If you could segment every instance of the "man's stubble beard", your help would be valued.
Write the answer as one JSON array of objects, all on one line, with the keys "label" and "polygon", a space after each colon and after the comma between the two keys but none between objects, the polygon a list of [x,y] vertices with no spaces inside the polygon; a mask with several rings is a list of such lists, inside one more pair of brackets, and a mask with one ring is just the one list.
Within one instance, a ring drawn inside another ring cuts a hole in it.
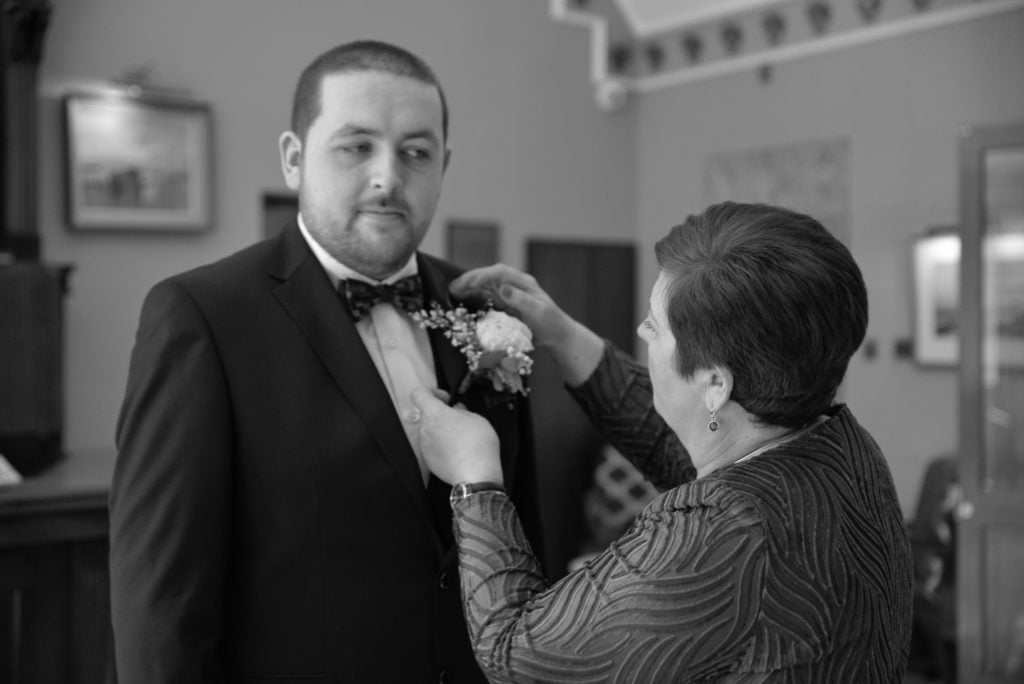
[{"label": "man's stubble beard", "polygon": [[383,279],[401,269],[417,249],[422,239],[416,240],[414,228],[407,224],[393,229],[394,235],[373,234],[369,237],[352,222],[341,226],[304,213],[303,217],[308,229],[320,245],[335,259],[346,266],[364,275],[378,279]]}]

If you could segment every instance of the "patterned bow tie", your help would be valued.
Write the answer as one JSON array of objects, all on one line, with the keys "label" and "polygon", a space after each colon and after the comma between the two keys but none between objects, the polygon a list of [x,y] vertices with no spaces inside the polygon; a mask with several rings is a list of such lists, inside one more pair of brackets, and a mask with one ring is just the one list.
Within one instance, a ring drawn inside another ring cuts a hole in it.
[{"label": "patterned bow tie", "polygon": [[416,274],[401,279],[392,284],[375,285],[358,280],[344,280],[339,283],[339,289],[346,301],[353,319],[358,321],[365,317],[377,303],[389,303],[410,313],[424,309],[424,296],[420,279]]}]

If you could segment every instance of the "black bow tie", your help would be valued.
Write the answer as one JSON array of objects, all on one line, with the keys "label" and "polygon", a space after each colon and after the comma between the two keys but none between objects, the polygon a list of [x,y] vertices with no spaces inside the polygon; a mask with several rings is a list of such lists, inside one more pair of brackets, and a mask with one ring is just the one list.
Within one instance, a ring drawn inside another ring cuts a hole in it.
[{"label": "black bow tie", "polygon": [[401,279],[392,284],[375,285],[358,280],[342,280],[339,284],[339,291],[343,294],[353,318],[357,322],[368,314],[377,303],[389,303],[410,313],[424,309],[424,296],[420,276],[412,275]]}]

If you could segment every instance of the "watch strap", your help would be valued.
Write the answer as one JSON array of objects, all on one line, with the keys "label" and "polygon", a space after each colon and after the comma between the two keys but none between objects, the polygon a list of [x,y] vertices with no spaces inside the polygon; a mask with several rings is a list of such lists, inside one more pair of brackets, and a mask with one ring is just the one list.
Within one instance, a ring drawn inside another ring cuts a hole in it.
[{"label": "watch strap", "polygon": [[486,481],[481,482],[461,482],[453,485],[450,495],[450,504],[454,507],[456,503],[475,493],[486,491],[495,491],[506,492],[505,487],[501,483]]}]

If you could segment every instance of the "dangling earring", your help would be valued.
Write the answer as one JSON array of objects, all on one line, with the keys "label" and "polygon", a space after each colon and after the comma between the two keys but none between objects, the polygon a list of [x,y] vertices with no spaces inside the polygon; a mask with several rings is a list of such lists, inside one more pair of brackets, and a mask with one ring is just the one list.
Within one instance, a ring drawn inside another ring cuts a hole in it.
[{"label": "dangling earring", "polygon": [[717,421],[717,417],[716,412],[712,410],[710,413],[710,419],[708,425],[708,430],[713,432],[719,430],[719,424]]}]

